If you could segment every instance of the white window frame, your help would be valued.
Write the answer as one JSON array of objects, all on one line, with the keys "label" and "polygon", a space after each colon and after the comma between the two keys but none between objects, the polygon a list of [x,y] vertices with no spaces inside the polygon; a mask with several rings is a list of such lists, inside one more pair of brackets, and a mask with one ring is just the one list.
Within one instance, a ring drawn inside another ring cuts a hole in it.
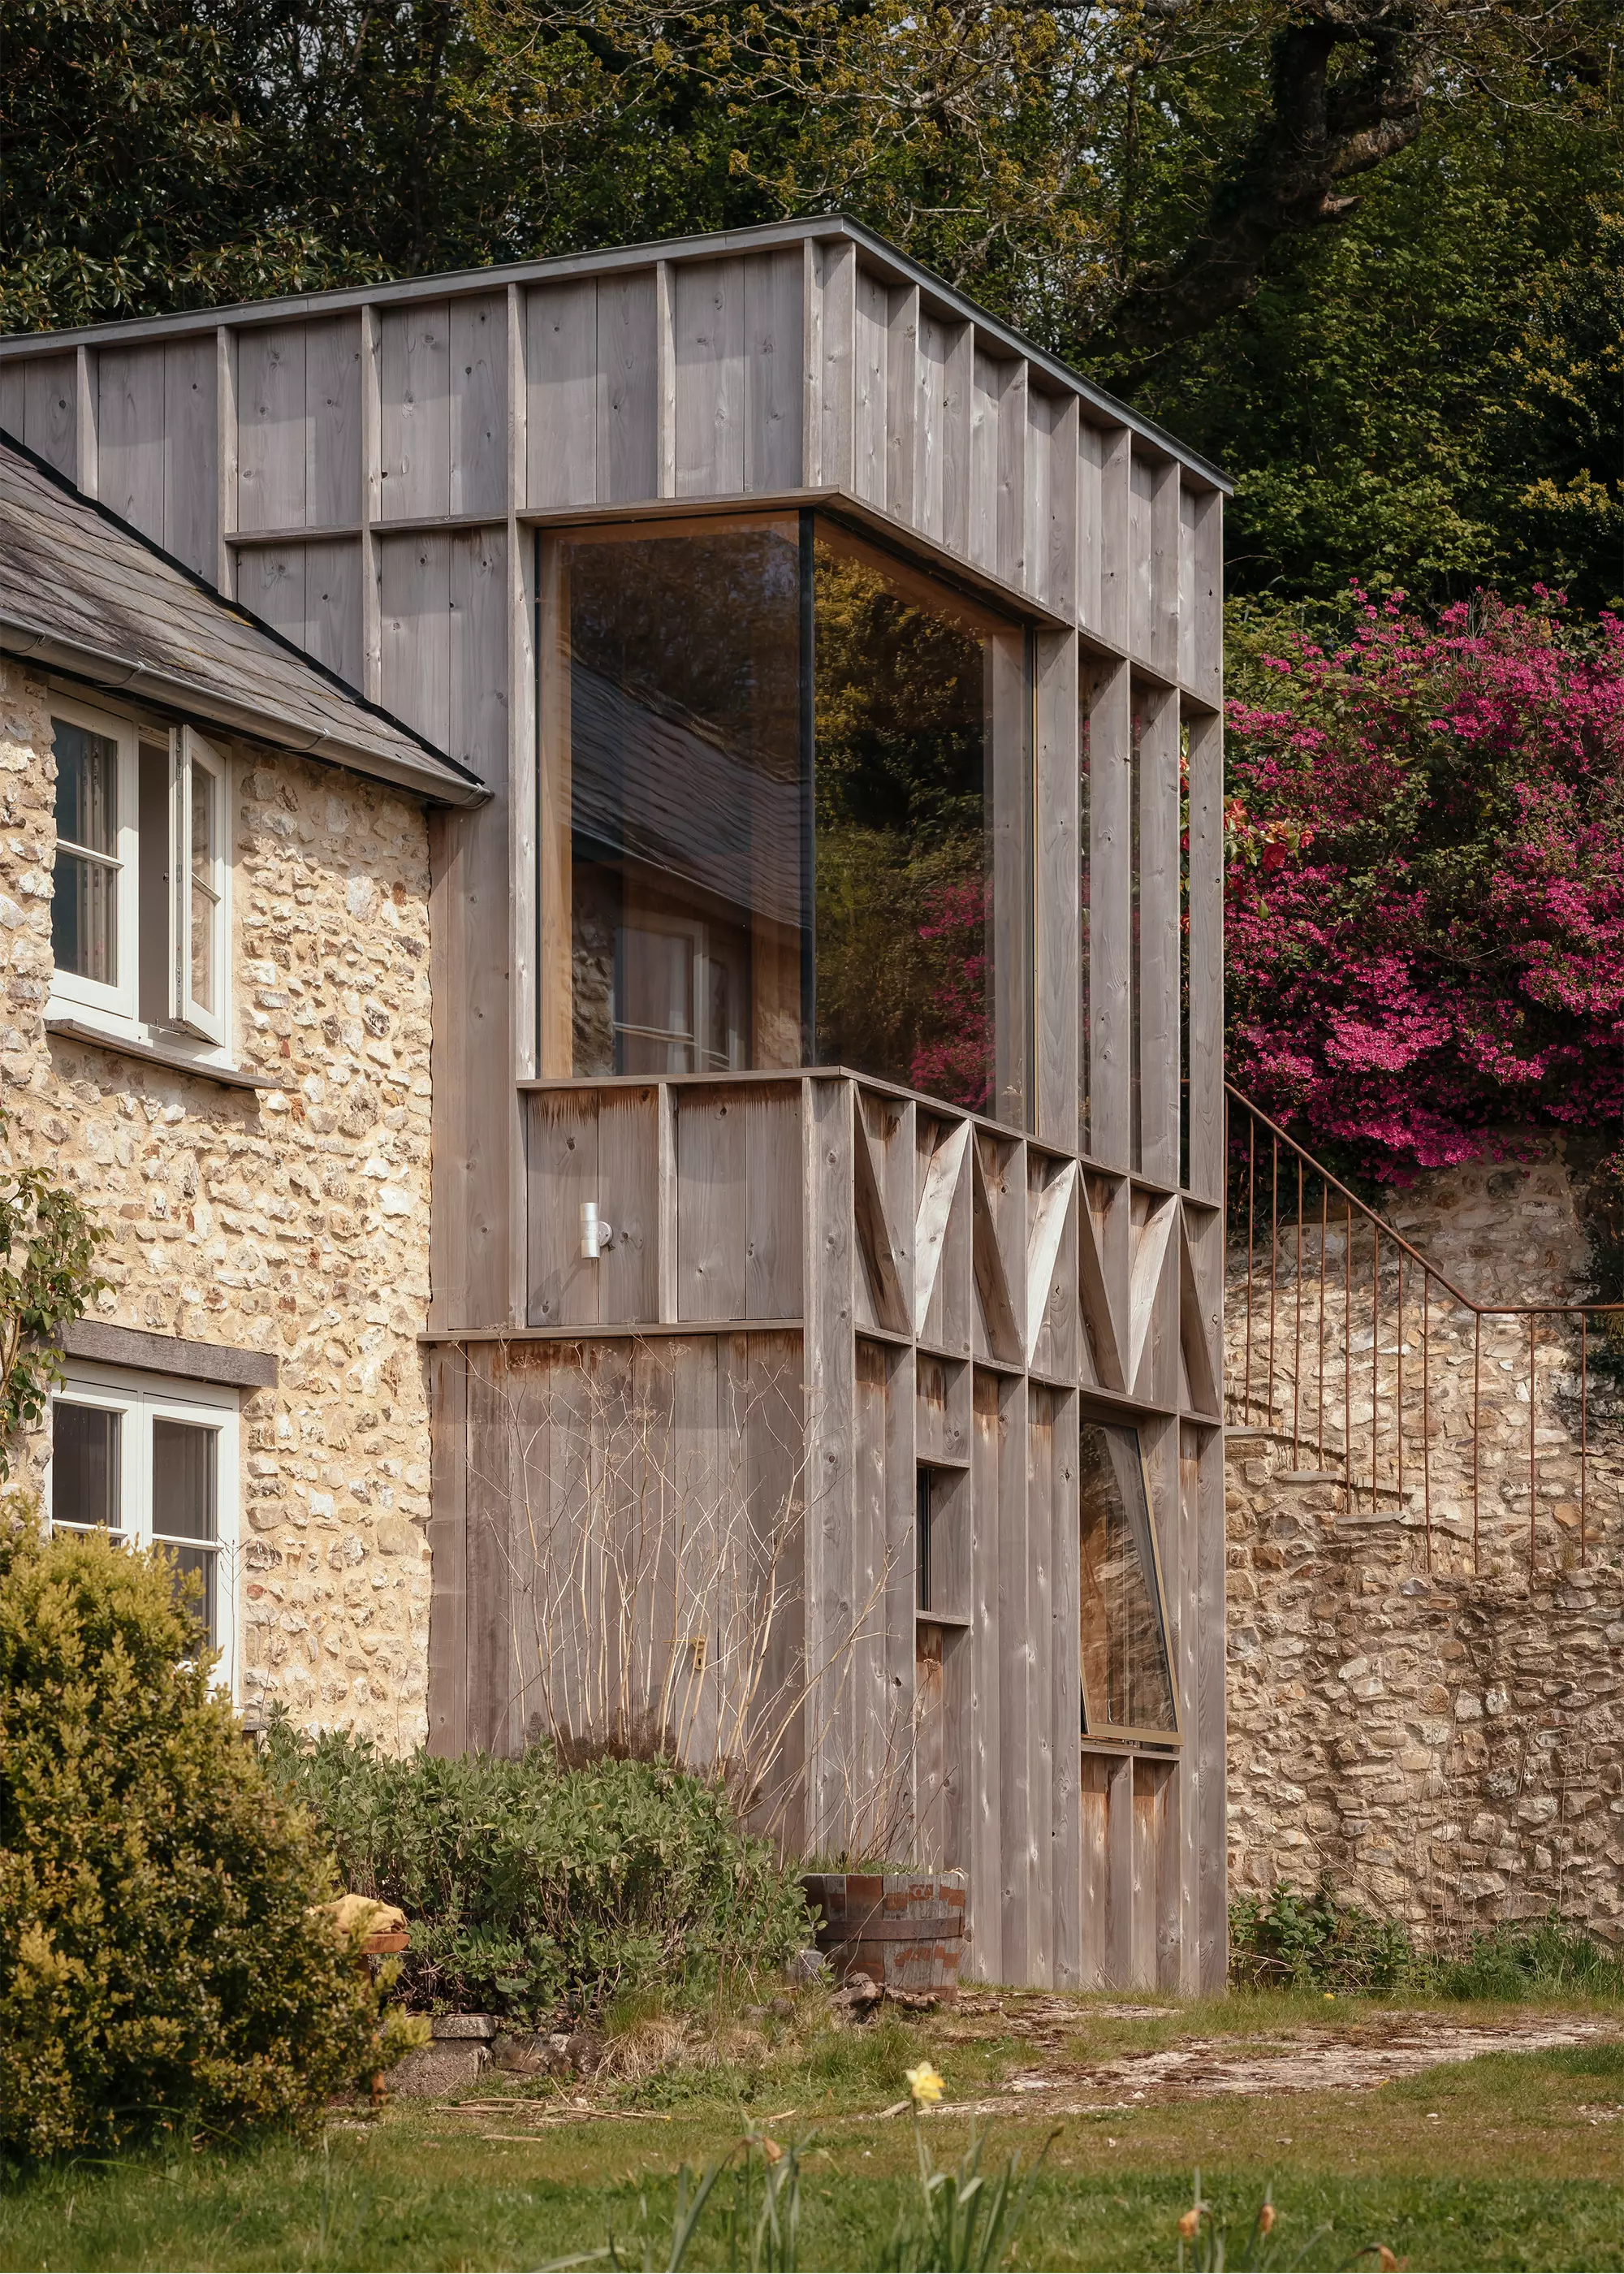
[{"label": "white window frame", "polygon": [[118,873],[117,911],[115,948],[118,975],[117,983],[111,986],[60,968],[54,970],[50,1007],[88,1011],[132,1028],[136,1024],[139,945],[138,727],[132,719],[52,694],[49,706],[51,716],[115,741],[117,746],[116,856],[101,855],[59,838],[59,843],[101,865],[116,867]]},{"label": "white window frame", "polygon": [[[119,829],[118,987],[111,989],[56,968],[53,972],[47,1015],[71,1018],[118,1040],[181,1048],[202,1065],[229,1063],[233,1027],[232,946],[232,766],[229,755],[190,727],[174,727],[137,716],[90,706],[51,689],[49,714],[118,739],[119,750]],[[168,1021],[157,1025],[139,1015],[140,871],[139,814],[139,750],[141,742],[168,743],[169,754],[169,840],[163,849],[169,881],[166,914],[168,966],[163,984]],[[194,767],[210,772],[216,783],[216,834],[206,884],[214,899],[214,956],[218,982],[216,1007],[210,1011],[192,995],[190,914],[192,775]]]},{"label": "white window frame", "polygon": [[[217,1689],[236,1703],[240,1687],[237,1601],[240,1557],[239,1399],[237,1391],[226,1387],[70,1359],[51,1400],[115,1412],[120,1416],[119,1537],[123,1545],[147,1549],[154,1545],[151,1478],[152,1421],[161,1419],[214,1428],[217,1434],[215,1488],[216,1538]],[[44,1486],[47,1510],[52,1507],[53,1465],[48,1459]]]},{"label": "white window frame", "polygon": [[[229,862],[224,851],[229,824],[229,771],[227,758],[190,726],[171,734],[171,904],[169,918],[172,954],[170,1014],[175,1022],[217,1046],[225,1043],[229,937]],[[213,1009],[197,1001],[193,990],[191,907],[193,882],[200,884],[212,900],[211,945],[216,1001]],[[195,872],[192,861],[192,820],[196,779],[201,773],[213,778],[214,830],[204,874]]]}]

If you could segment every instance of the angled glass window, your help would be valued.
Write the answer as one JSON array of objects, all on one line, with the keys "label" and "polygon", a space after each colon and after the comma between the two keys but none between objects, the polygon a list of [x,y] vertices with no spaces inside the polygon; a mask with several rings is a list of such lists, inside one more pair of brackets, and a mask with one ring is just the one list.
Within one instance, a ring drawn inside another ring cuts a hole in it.
[{"label": "angled glass window", "polygon": [[975,1110],[1007,1117],[1011,1100],[999,1096],[995,907],[998,862],[993,757],[996,674],[1008,625],[831,523],[819,523],[816,552],[816,1060],[855,1068]]},{"label": "angled glass window", "polygon": [[1084,1420],[1080,1432],[1080,1663],[1083,1728],[1086,1734],[1175,1739],[1179,1731],[1167,1644],[1158,1559],[1138,1434],[1130,1428]]},{"label": "angled glass window", "polygon": [[1030,677],[1025,629],[823,516],[805,512],[585,526],[549,536],[541,546],[538,1058],[544,1076],[677,1075],[838,1063],[1019,1124],[1025,1118],[1029,1055]]}]

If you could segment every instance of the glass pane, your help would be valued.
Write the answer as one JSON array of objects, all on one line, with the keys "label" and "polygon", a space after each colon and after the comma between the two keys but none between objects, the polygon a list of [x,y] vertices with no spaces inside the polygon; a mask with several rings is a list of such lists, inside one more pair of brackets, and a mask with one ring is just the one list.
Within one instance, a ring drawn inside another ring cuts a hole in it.
[{"label": "glass pane", "polygon": [[193,870],[206,883],[212,884],[212,867],[214,857],[215,805],[217,787],[215,777],[202,765],[195,764],[191,767],[191,861]]},{"label": "glass pane", "polygon": [[1093,1731],[1112,1728],[1175,1733],[1177,1725],[1162,1612],[1156,1588],[1151,1525],[1137,1435],[1132,1429],[1084,1422],[1080,1435],[1081,1672],[1086,1726]]},{"label": "glass pane", "polygon": [[121,1417],[117,1412],[57,1399],[52,1407],[51,1517],[53,1524],[82,1527],[99,1526],[116,1532],[120,1527],[120,1466]]},{"label": "glass pane", "polygon": [[198,1006],[212,1013],[214,1007],[214,897],[195,880],[190,889],[191,998]]},{"label": "glass pane", "polygon": [[53,959],[57,968],[111,987],[118,984],[117,932],[118,870],[59,849],[55,859],[52,915]]},{"label": "glass pane", "polygon": [[545,743],[552,806],[569,815],[568,922],[545,913],[564,899],[561,850],[543,885],[544,918],[559,927],[549,960],[549,987],[560,990],[568,956],[568,1035],[544,1012],[544,1065],[553,1073],[673,1073],[801,1063],[804,974],[809,968],[802,883],[800,538],[795,519],[767,519],[578,532],[558,542],[547,595],[555,620],[553,674],[544,678]]},{"label": "glass pane", "polygon": [[170,970],[173,897],[170,888],[171,760],[169,747],[142,741],[139,747],[137,821],[138,837],[137,1007],[141,1020],[155,1027],[165,1025],[170,1017]]},{"label": "glass pane", "polygon": [[180,1595],[184,1580],[195,1572],[202,1581],[201,1600],[192,1607],[203,1625],[209,1648],[218,1647],[218,1551],[213,1548],[165,1547],[164,1552],[172,1558],[175,1569],[177,1597]]},{"label": "glass pane", "polygon": [[209,1541],[217,1538],[215,1483],[217,1431],[213,1427],[155,1418],[153,1422],[152,1483],[152,1528],[155,1538]]},{"label": "glass pane", "polygon": [[821,522],[816,552],[816,1062],[842,1063],[974,1109],[989,1109],[996,1084],[992,949],[991,619],[859,541]]},{"label": "glass pane", "polygon": [[202,1009],[212,1013],[215,1006],[214,912],[217,901],[214,883],[218,787],[216,778],[201,764],[193,764],[190,771],[191,841],[188,921],[190,930],[191,1000]]},{"label": "glass pane", "polygon": [[112,856],[117,851],[117,745],[114,739],[57,718],[52,723],[57,772],[56,809],[58,837],[79,847]]}]

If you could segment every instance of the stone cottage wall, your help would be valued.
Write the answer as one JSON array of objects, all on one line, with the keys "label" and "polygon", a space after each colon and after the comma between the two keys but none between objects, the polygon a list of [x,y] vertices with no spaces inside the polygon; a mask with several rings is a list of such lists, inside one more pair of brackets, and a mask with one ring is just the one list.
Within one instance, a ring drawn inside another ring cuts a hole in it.
[{"label": "stone cottage wall", "polygon": [[[1404,1487],[1349,1494],[1342,1435],[1340,1334],[1350,1327],[1353,1377],[1369,1382],[1372,1306],[1357,1289],[1350,1306],[1332,1299],[1326,1333],[1333,1357],[1326,1443],[1291,1437],[1289,1398],[1237,1419],[1229,1437],[1229,1683],[1231,1886],[1236,1893],[1328,1879],[1350,1898],[1446,1939],[1483,1922],[1559,1911],[1624,1934],[1624,1457],[1616,1389],[1604,1368],[1590,1370],[1583,1546],[1580,1538],[1577,1334],[1556,1322],[1538,1329],[1535,1358],[1533,1555],[1530,1558],[1529,1404],[1525,1328],[1485,1329],[1478,1357],[1482,1454],[1475,1556],[1468,1471],[1473,1356],[1470,1314],[1439,1302],[1430,1319],[1431,1540],[1420,1475],[1419,1308],[1412,1290],[1404,1330],[1410,1456]],[[1575,1177],[1560,1148],[1545,1142],[1522,1163],[1481,1163],[1429,1178],[1386,1209],[1404,1237],[1477,1300],[1557,1301],[1587,1291],[1591,1268]],[[1232,1254],[1227,1352],[1232,1396],[1244,1374],[1244,1257]],[[1393,1289],[1383,1294],[1381,1358],[1390,1396],[1399,1335]],[[1287,1235],[1275,1269],[1284,1317],[1294,1299],[1295,1235]],[[1354,1468],[1368,1478],[1355,1389]],[[1277,1330],[1276,1376],[1287,1367],[1284,1325]],[[1327,1263],[1335,1282],[1342,1250],[1334,1239]]]},{"label": "stone cottage wall", "polygon": [[[54,776],[45,687],[14,664],[0,664],[0,1079],[13,1160],[49,1161],[115,1235],[100,1265],[111,1284],[92,1314],[116,1324],[277,1354],[279,1387],[244,1396],[241,1551],[237,1576],[244,1706],[283,1701],[301,1722],[362,1729],[392,1749],[415,1743],[425,1731],[429,1437],[418,1345],[428,1295],[430,1024],[427,832],[422,807],[385,786],[237,742],[234,750],[234,1060],[285,1082],[279,1091],[243,1091],[48,1034]],[[25,1443],[12,1484],[37,1483],[45,1441]]]}]

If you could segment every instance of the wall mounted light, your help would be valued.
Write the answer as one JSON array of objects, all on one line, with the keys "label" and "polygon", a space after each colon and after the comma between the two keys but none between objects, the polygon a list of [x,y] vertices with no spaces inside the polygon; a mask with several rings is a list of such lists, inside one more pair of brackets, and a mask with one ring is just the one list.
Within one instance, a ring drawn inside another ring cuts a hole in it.
[{"label": "wall mounted light", "polygon": [[581,1204],[581,1254],[583,1260],[595,1261],[599,1260],[602,1251],[611,1244],[613,1234],[612,1225],[599,1216],[597,1201],[586,1201]]}]

